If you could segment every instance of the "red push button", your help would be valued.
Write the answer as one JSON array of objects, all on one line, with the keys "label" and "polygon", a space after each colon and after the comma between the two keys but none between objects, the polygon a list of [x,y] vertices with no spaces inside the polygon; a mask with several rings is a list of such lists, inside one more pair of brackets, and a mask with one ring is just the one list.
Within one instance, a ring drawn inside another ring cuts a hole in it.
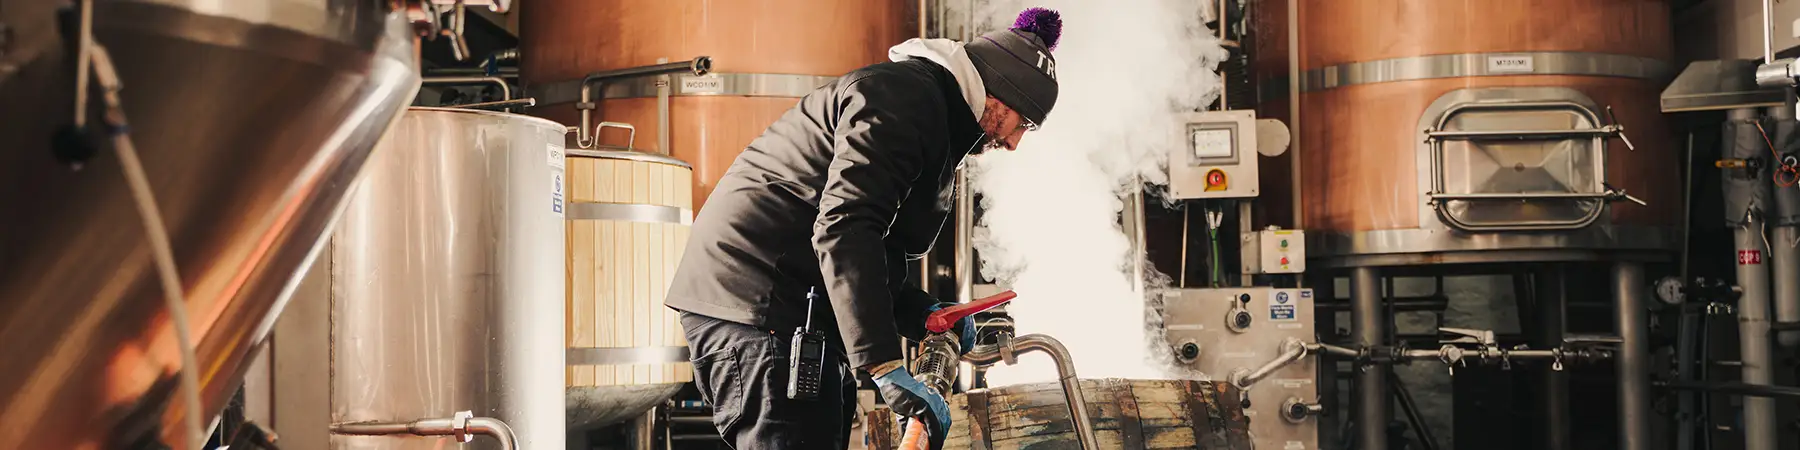
[{"label": "red push button", "polygon": [[1228,189],[1228,179],[1225,173],[1219,169],[1212,169],[1206,174],[1205,181],[1206,184],[1205,191],[1223,191]]}]

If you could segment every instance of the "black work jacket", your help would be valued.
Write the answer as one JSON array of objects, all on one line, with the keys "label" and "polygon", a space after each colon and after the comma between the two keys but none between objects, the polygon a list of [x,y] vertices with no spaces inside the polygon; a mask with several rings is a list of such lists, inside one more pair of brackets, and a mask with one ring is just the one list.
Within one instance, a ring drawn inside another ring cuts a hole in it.
[{"label": "black work jacket", "polygon": [[840,338],[852,368],[901,358],[900,334],[920,338],[925,311],[935,301],[908,280],[905,259],[929,251],[952,208],[954,172],[983,135],[952,74],[931,61],[915,59],[860,68],[810,93],[750,144],[721,178],[694,222],[689,239],[666,300],[667,307],[789,334],[806,319],[808,287],[818,287],[827,300],[815,306],[813,327]]}]

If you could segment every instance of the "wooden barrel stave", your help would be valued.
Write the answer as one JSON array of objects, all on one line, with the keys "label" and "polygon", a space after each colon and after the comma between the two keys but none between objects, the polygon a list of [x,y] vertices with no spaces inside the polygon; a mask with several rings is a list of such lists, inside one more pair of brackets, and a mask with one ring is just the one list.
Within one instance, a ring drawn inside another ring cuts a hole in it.
[{"label": "wooden barrel stave", "polygon": [[[568,348],[679,347],[687,345],[676,314],[661,304],[687,240],[689,226],[678,223],[651,223],[605,220],[585,220],[571,217],[567,224],[568,285],[566,327]],[[568,197],[570,204],[592,203],[652,205],[688,209],[691,205],[691,169],[684,166],[627,159],[568,156]],[[692,381],[692,367],[687,361],[649,364],[569,365],[567,371],[567,384],[572,387],[679,383]]]},{"label": "wooden barrel stave", "polygon": [[[1170,380],[1088,379],[1080,380],[1097,439],[1102,449],[1249,449],[1248,421],[1237,401],[1238,391],[1222,383]],[[953,424],[946,438],[945,449],[1080,449],[1080,441],[1070,418],[1066,401],[1059,383],[1041,383],[971,391],[949,398]],[[883,408],[867,417],[871,449],[893,449],[901,431],[893,425],[894,415]]]}]

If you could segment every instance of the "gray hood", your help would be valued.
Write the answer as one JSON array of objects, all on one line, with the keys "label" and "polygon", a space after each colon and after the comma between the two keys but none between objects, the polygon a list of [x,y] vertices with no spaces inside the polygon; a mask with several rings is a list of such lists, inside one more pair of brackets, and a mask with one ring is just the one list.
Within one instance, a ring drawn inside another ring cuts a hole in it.
[{"label": "gray hood", "polygon": [[932,39],[914,38],[890,48],[889,55],[891,61],[898,62],[913,58],[919,58],[931,61],[943,67],[950,72],[957,81],[964,97],[975,117],[980,120],[984,111],[987,94],[980,74],[964,48],[963,43],[947,39]]}]

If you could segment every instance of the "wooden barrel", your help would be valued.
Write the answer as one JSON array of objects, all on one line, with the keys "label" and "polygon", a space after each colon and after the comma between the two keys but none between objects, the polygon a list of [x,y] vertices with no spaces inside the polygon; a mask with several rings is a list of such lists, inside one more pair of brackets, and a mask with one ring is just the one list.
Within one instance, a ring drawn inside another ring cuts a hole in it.
[{"label": "wooden barrel", "polygon": [[[886,61],[887,48],[913,36],[917,13],[908,0],[769,0],[756,2],[692,0],[536,0],[521,8],[521,77],[527,84],[572,81],[594,71],[650,65],[664,59],[675,62],[699,56],[713,56],[716,83],[688,83],[678,78],[672,85],[670,149],[656,148],[657,102],[651,80],[626,81],[606,90],[607,100],[599,102],[597,120],[631,123],[639,132],[634,146],[670,154],[695,166],[693,203],[698,207],[739,153],[805,93],[839,75],[865,65]],[[570,104],[535,107],[531,113],[570,125],[578,124],[577,113]],[[601,143],[626,146],[626,132],[611,129],[601,134]]]},{"label": "wooden barrel", "polygon": [[[1637,149],[1631,152],[1617,138],[1609,141],[1604,181],[1650,203],[1648,207],[1617,202],[1600,224],[1668,228],[1680,217],[1681,196],[1674,145],[1658,106],[1659,92],[1671,74],[1672,37],[1668,6],[1663,0],[1369,0],[1365,1],[1301,0],[1298,14],[1301,75],[1298,136],[1303,209],[1298,225],[1310,230],[1348,234],[1384,230],[1429,228],[1437,224],[1424,197],[1433,187],[1421,180],[1432,168],[1420,159],[1421,119],[1442,96],[1457,90],[1505,87],[1567,87],[1593,101],[1603,125],[1613,122],[1602,110],[1610,105]],[[1260,2],[1251,15],[1257,39],[1252,50],[1259,86],[1259,116],[1289,120],[1288,2]],[[1291,223],[1288,154],[1262,166],[1269,223]]]},{"label": "wooden barrel", "polygon": [[[568,177],[565,233],[567,249],[566,344],[569,349],[566,377],[573,402],[577,392],[605,397],[609,392],[589,388],[674,385],[692,381],[693,371],[686,354],[686,343],[676,312],[663,306],[663,300],[687,241],[692,215],[692,169],[686,163],[662,156],[634,152],[568,150],[566,160]],[[604,424],[644,410],[634,405],[609,404],[607,409],[626,412],[594,411],[608,417],[577,420],[571,415],[572,426]],[[667,398],[667,393],[628,396],[653,404]]]},{"label": "wooden barrel", "polygon": [[[1087,379],[1080,380],[1100,449],[1217,449],[1250,450],[1249,421],[1241,407],[1238,390],[1225,383],[1173,380]],[[1075,432],[1060,384],[1051,382],[975,390],[950,398],[952,425],[946,439],[945,449],[1080,449],[1080,441]],[[899,441],[901,433],[890,410],[880,408],[866,417],[870,449],[893,450]]]}]

